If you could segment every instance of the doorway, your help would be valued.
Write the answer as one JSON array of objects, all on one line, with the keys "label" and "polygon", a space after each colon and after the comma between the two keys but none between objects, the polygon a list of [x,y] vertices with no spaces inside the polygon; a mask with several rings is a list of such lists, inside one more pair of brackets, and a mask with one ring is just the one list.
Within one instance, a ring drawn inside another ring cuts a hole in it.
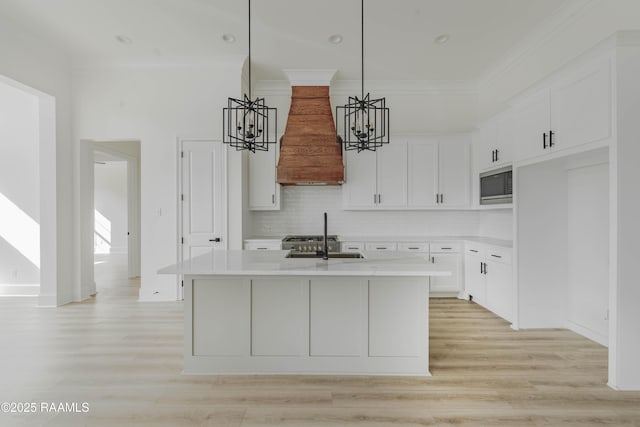
[{"label": "doorway", "polygon": [[83,293],[87,296],[102,292],[119,292],[124,290],[137,295],[139,291],[141,250],[140,237],[140,141],[92,141],[84,140],[82,144],[81,154],[84,160],[83,175],[87,178],[82,181],[84,198],[82,219],[83,223]]}]

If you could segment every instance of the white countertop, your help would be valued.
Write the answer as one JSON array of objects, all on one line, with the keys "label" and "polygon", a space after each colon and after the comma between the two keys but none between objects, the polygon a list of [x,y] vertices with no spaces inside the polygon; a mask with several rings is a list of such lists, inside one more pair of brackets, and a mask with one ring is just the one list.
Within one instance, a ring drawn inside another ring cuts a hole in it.
[{"label": "white countertop", "polygon": [[[338,235],[339,242],[404,242],[408,243],[427,242],[458,241],[462,242],[466,241],[508,248],[512,248],[513,244],[512,240],[498,239],[497,238],[473,236],[386,236]],[[272,241],[281,240],[283,237],[275,237],[258,236],[257,237],[244,239],[254,241]]]},{"label": "white countertop", "polygon": [[255,275],[286,276],[450,276],[451,271],[429,263],[427,257],[399,252],[363,252],[365,259],[331,259],[327,260],[302,258],[293,259],[285,258],[289,251],[253,251],[231,250],[217,250],[159,270],[159,274],[204,275],[236,275],[240,276]]}]

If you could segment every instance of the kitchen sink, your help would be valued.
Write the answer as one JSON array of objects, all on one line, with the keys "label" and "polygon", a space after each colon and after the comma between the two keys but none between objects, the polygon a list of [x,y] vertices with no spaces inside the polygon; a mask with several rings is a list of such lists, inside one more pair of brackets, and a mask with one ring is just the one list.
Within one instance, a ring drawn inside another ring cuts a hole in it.
[{"label": "kitchen sink", "polygon": [[[330,252],[328,256],[331,259],[363,259],[365,258],[361,253],[347,252]],[[289,252],[285,258],[323,258],[323,253],[307,252]]]}]

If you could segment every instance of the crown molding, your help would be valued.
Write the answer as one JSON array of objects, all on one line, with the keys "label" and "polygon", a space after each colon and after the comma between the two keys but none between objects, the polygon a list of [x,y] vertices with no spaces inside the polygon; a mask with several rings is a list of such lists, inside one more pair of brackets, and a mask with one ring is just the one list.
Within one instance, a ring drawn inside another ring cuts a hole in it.
[{"label": "crown molding", "polygon": [[[388,80],[373,80],[371,81],[365,81],[365,91],[393,95],[413,95],[436,94],[476,94],[478,89],[474,82],[467,81],[441,81],[419,80],[400,80],[396,81]],[[266,96],[290,96],[291,92],[291,82],[284,80],[261,80],[256,82],[254,89],[256,93]],[[334,96],[361,94],[361,80],[334,80],[330,86],[330,94]]]},{"label": "crown molding", "polygon": [[338,69],[283,69],[284,74],[287,76],[291,86],[330,86],[331,83]]},{"label": "crown molding", "polygon": [[552,16],[542,23],[523,40],[505,54],[501,60],[499,61],[479,78],[476,86],[481,90],[492,82],[498,80],[508,72],[520,61],[536,49],[552,38],[575,21],[578,16],[582,14],[589,8],[594,6],[597,0],[567,0]]}]

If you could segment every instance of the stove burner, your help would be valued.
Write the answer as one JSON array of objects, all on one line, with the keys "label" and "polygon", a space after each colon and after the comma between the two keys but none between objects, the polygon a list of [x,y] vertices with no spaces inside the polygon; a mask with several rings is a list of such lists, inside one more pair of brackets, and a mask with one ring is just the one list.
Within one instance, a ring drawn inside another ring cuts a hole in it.
[{"label": "stove burner", "polygon": [[[291,250],[297,252],[315,252],[323,250],[323,235],[289,235],[282,239],[282,250]],[[340,252],[340,246],[337,235],[328,235],[328,242],[329,252]]]}]

